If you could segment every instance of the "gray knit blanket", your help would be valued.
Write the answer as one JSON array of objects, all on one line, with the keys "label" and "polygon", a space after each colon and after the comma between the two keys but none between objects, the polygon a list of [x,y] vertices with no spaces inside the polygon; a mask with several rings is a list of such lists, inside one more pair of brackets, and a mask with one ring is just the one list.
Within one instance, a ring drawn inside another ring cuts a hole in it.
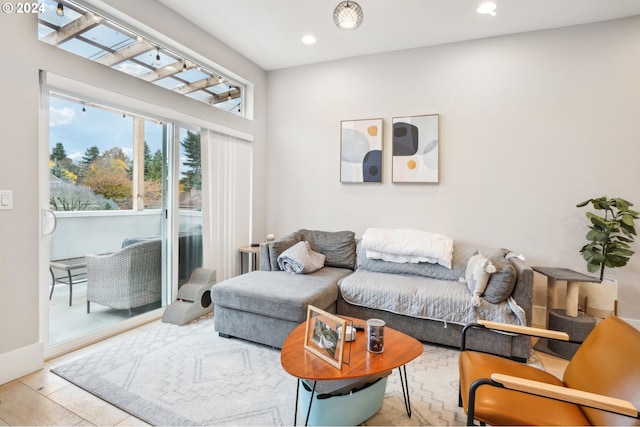
[{"label": "gray knit blanket", "polygon": [[324,266],[326,255],[313,251],[307,241],[301,241],[284,251],[277,259],[278,264],[282,271],[294,274],[307,274],[318,270]]}]

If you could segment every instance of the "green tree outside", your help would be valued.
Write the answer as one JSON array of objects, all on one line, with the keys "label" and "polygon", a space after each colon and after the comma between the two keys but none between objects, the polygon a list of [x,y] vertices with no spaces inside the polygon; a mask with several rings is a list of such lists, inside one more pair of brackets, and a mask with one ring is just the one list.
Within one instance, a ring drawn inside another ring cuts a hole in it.
[{"label": "green tree outside", "polygon": [[85,169],[94,161],[100,156],[100,152],[98,148],[99,147],[93,146],[86,149],[84,154],[79,162],[82,169],[84,170]]},{"label": "green tree outside", "polygon": [[163,163],[163,158],[161,150],[157,150],[150,158],[149,162],[145,164],[145,180],[158,181],[162,181]]},{"label": "green tree outside", "polygon": [[181,143],[187,159],[182,165],[188,168],[184,173],[185,177],[181,179],[181,182],[184,186],[184,191],[190,191],[193,187],[197,190],[201,190],[201,147],[200,134],[195,132],[187,131],[187,135]]},{"label": "green tree outside", "polygon": [[58,142],[52,150],[50,156],[50,160],[55,161],[60,161],[67,158],[67,155],[64,146],[61,142]]}]

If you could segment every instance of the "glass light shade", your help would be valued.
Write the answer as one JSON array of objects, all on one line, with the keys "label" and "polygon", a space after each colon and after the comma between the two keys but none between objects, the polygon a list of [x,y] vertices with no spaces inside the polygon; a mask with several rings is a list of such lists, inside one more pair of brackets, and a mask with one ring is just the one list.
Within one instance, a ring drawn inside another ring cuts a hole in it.
[{"label": "glass light shade", "polygon": [[345,30],[355,30],[362,24],[363,18],[363,11],[359,4],[353,1],[343,1],[336,6],[333,15],[334,22],[338,28]]}]

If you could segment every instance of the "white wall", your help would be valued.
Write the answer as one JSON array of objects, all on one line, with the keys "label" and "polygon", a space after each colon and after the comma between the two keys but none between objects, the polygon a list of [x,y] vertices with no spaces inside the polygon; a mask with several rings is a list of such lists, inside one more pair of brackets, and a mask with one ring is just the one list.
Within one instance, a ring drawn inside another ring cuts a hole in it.
[{"label": "white wall", "polygon": [[[43,69],[79,81],[84,82],[166,108],[171,108],[193,117],[216,122],[255,136],[254,151],[254,165],[257,174],[264,171],[265,120],[266,76],[263,70],[153,0],[109,0],[107,3],[146,25],[151,29],[160,32],[252,82],[255,90],[255,107],[254,120],[239,118],[99,65],[37,41],[37,15],[0,14],[0,54],[4,65],[0,82],[0,91],[3,101],[0,105],[0,123],[2,130],[2,155],[0,159],[0,190],[13,190],[14,210],[0,212],[0,384],[32,371],[42,365],[43,347],[39,333],[39,302],[47,300],[46,285],[39,285],[39,279],[45,283],[48,279],[45,258],[44,269],[39,268],[42,255],[39,250],[39,174],[41,170],[46,174],[46,161],[39,165],[39,105],[40,101],[39,70]],[[253,208],[256,228],[262,225],[262,216],[254,213],[262,211],[264,201],[261,181],[257,181]]]},{"label": "white wall", "polygon": [[[281,236],[300,227],[330,230],[351,229],[359,236],[369,227],[408,227],[447,234],[457,240],[485,246],[506,247],[526,255],[529,265],[567,267],[586,273],[585,264],[578,252],[587,230],[585,211],[575,208],[578,202],[603,195],[627,198],[640,210],[640,140],[640,17],[618,21],[382,54],[269,72],[267,182],[266,232]],[[391,184],[391,118],[395,116],[440,114],[440,184]],[[384,118],[383,184],[340,184],[340,120]],[[619,315],[631,319],[640,319],[640,253],[627,266],[607,273],[620,281]],[[536,305],[544,305],[544,278],[537,275]]]}]

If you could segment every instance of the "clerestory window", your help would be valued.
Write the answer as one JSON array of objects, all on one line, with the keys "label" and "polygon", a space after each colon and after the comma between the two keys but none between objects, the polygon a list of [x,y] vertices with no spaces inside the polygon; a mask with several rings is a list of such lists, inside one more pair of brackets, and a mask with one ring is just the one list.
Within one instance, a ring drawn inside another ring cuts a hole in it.
[{"label": "clerestory window", "polygon": [[218,71],[201,65],[183,55],[150,40],[123,26],[85,8],[71,1],[63,1],[43,0],[41,11],[38,15],[38,37],[42,41],[93,61],[149,82],[174,92],[208,104],[236,115],[243,115],[243,106],[244,86],[228,78]]}]

